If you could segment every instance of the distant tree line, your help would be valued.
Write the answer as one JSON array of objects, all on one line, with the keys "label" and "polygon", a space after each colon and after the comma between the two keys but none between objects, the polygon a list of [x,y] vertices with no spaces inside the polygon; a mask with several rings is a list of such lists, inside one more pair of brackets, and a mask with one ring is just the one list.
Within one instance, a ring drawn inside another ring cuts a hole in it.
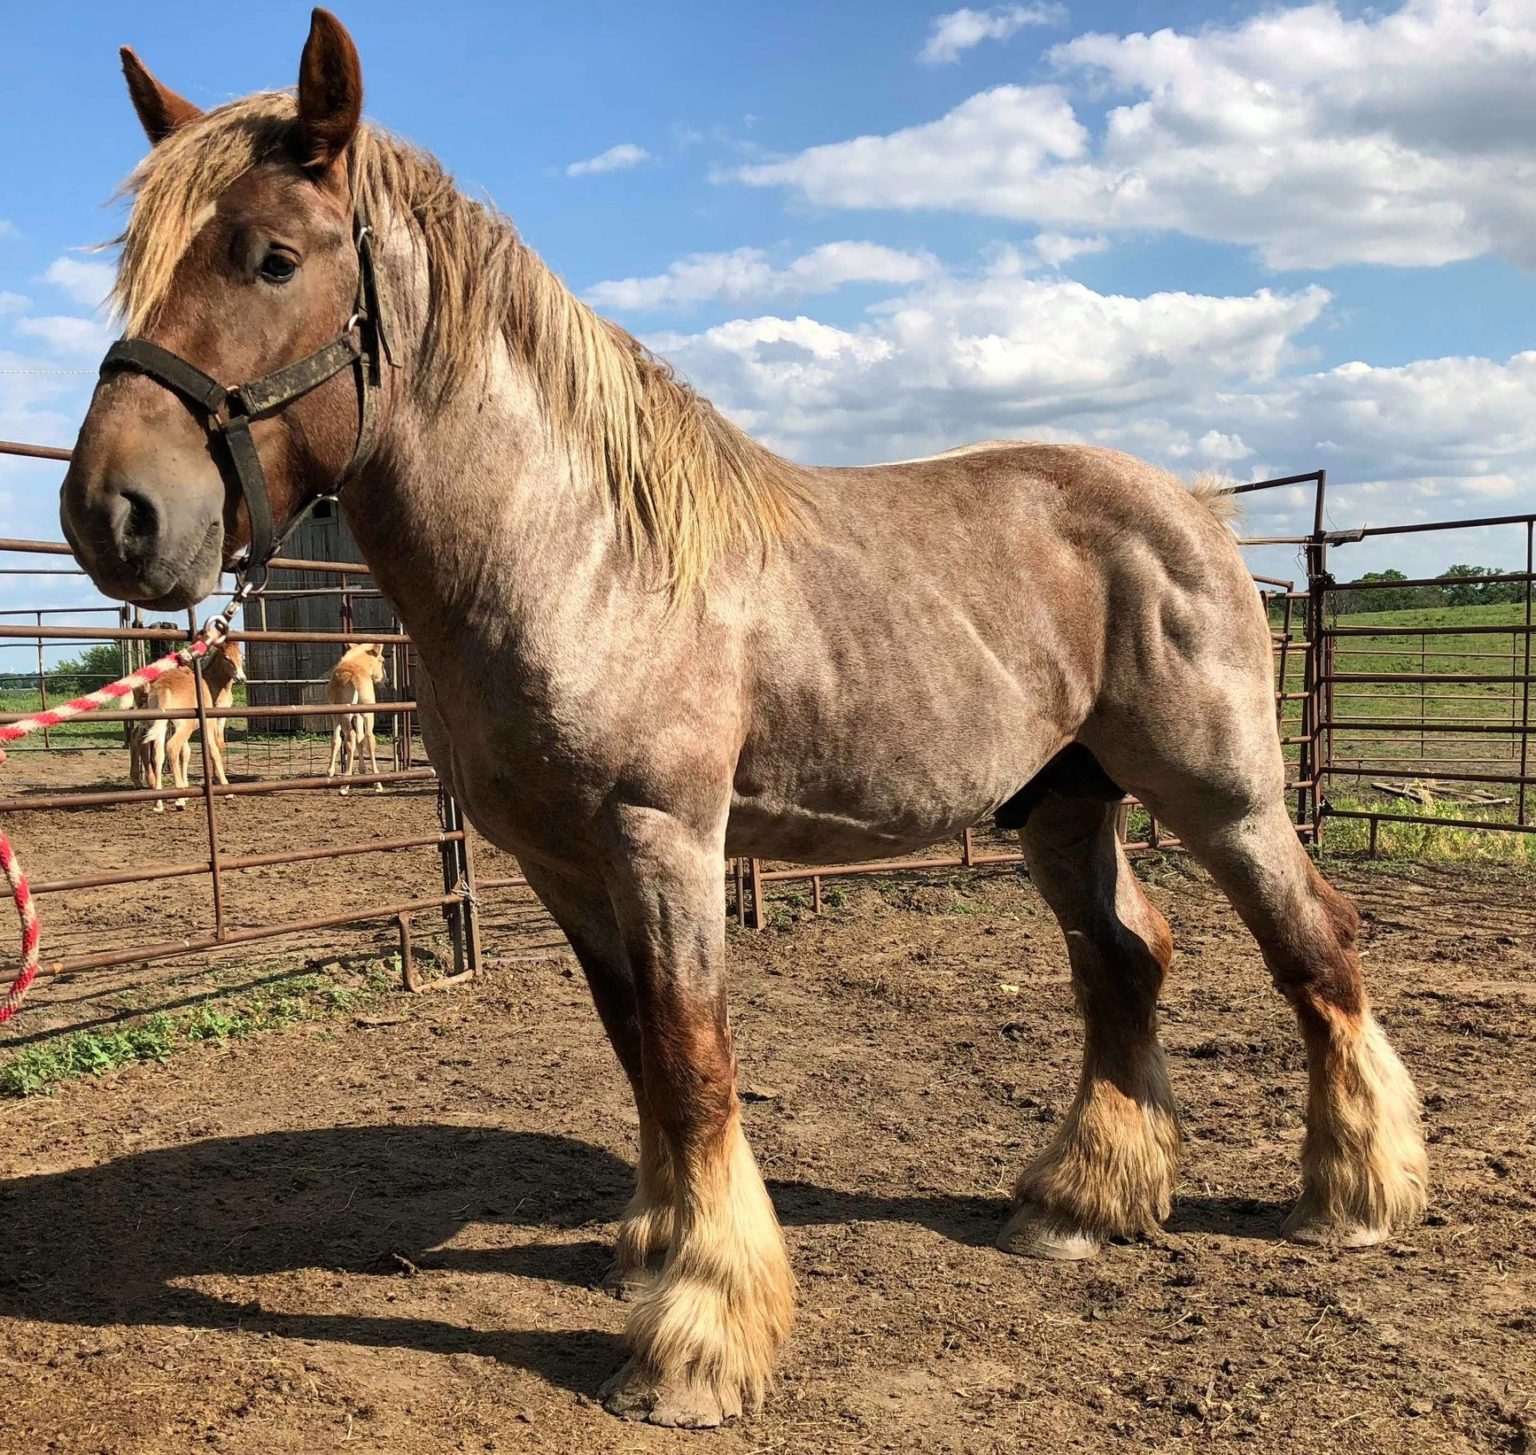
[{"label": "distant tree line", "polygon": [[[45,670],[50,700],[55,702],[93,691],[121,677],[124,672],[122,647],[116,641],[83,647],[77,656],[60,659]],[[148,641],[146,660],[154,660],[178,649],[185,641],[186,631],[171,620],[148,623],[151,629],[165,629],[167,636]],[[33,689],[37,682],[36,670],[22,669],[0,673],[0,690]]]},{"label": "distant tree line", "polygon": [[[1499,568],[1457,563],[1440,573],[1436,580],[1455,584],[1416,586],[1382,586],[1375,589],[1351,592],[1335,599],[1336,608],[1351,613],[1381,612],[1441,607],[1480,606],[1519,602],[1525,600],[1526,582],[1494,579],[1501,574]],[[1354,580],[1360,582],[1405,582],[1411,578],[1397,568],[1378,572],[1368,572]]]}]

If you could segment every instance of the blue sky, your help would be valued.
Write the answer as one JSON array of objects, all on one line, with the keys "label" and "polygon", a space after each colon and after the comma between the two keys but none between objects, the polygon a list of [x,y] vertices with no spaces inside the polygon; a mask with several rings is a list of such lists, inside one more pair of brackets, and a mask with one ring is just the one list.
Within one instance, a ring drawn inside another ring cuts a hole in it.
[{"label": "blue sky", "polygon": [[[1327,466],[1339,525],[1516,512],[1536,498],[1536,152],[1530,118],[1536,10],[1527,0],[1422,0],[1368,7],[1193,3],[1030,3],[955,10],[940,4],[486,4],[338,6],[362,51],[369,117],[437,152],[466,189],[493,197],[572,287],[667,354],[735,418],[796,458],[841,463],[900,457],[999,434],[1115,444],[1186,473],[1217,468],[1237,480]],[[145,148],[118,74],[116,45],[129,42],[160,78],[203,107],[294,79],[309,7],[273,0],[256,17],[189,4],[33,6],[10,15],[0,66],[0,122],[12,144],[0,171],[0,437],[70,443],[109,327],[89,307],[102,282],[99,256],[77,251],[117,230],[111,195]],[[55,467],[0,462],[4,532],[54,536]],[[1427,572],[1458,558],[1513,563],[1524,544],[1511,532],[1392,547],[1391,560]],[[1299,524],[1299,499],[1256,508],[1249,524],[1266,531]],[[1339,558],[1341,576],[1386,563],[1385,547]],[[1260,568],[1290,574],[1284,556],[1269,553]]]}]

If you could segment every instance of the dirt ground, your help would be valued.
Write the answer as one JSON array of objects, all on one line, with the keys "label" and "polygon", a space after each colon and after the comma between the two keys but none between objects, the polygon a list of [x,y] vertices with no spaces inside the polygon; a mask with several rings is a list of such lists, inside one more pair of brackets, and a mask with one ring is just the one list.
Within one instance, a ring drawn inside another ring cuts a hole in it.
[{"label": "dirt ground", "polygon": [[[1149,857],[1139,866],[1180,945],[1164,1008],[1164,1033],[1189,1141],[1181,1194],[1167,1233],[1075,1267],[1014,1260],[992,1248],[1010,1178],[1059,1121],[1073,1090],[1079,1045],[1059,938],[1031,887],[1010,870],[928,884],[852,882],[822,918],[779,907],[767,932],[729,932],[747,1125],[787,1235],[803,1298],[777,1390],[763,1414],[720,1433],[692,1434],[617,1423],[593,1399],[619,1354],[625,1308],[598,1291],[613,1217],[627,1196],[636,1120],[573,964],[554,951],[440,996],[392,996],[363,1014],[182,1054],[0,1108],[0,1450],[66,1452],[559,1452],[1045,1452],[1238,1448],[1257,1451],[1528,1451],[1536,1424],[1536,1005],[1532,879],[1488,871],[1334,869],[1365,910],[1369,976],[1383,1017],[1424,1092],[1436,1181],[1429,1223],[1372,1252],[1337,1255],[1283,1245],[1275,1235],[1295,1183],[1304,1077],[1297,1039],[1251,948],[1205,879],[1182,858]],[[385,823],[409,811],[403,793],[352,807]]]}]

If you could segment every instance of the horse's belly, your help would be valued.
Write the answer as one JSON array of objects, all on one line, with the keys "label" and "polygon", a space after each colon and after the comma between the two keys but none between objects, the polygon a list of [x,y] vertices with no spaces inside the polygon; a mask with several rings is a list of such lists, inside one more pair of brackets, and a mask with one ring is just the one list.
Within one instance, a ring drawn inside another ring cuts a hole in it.
[{"label": "horse's belly", "polygon": [[[973,755],[965,761],[937,764],[908,760],[885,767],[865,761],[852,763],[841,773],[754,775],[748,762],[739,773],[727,828],[727,853],[813,864],[899,856],[958,835],[1011,797],[1040,765],[1016,743],[1006,753]],[[1039,756],[1043,759],[1052,748],[1047,744]]]}]

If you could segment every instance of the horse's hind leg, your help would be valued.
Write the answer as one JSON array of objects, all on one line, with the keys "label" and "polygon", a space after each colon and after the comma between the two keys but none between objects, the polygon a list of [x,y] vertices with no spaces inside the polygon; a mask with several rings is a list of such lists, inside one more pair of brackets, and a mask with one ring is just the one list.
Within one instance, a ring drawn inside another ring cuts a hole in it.
[{"label": "horse's hind leg", "polygon": [[1302,1159],[1303,1191],[1283,1230],[1298,1241],[1367,1246],[1421,1217],[1427,1190],[1427,1163],[1413,1084],[1370,1011],[1355,945],[1359,921],[1353,906],[1324,880],[1308,858],[1278,796],[1233,813],[1221,814],[1218,802],[1172,808],[1170,822],[1211,871],[1257,939],[1276,985],[1295,1009],[1307,1051],[1309,1091]]},{"label": "horse's hind leg", "polygon": [[346,733],[343,753],[342,776],[345,781],[339,791],[341,796],[347,796],[350,792],[350,778],[355,774],[358,749],[358,734],[357,719],[355,715],[346,719]]},{"label": "horse's hind leg", "polygon": [[[165,735],[168,725],[163,719],[151,725],[143,747],[146,772],[149,786],[155,790],[161,789],[166,755]],[[164,800],[156,799],[152,812],[164,814]]]},{"label": "horse's hind leg", "polygon": [[1180,1147],[1179,1127],[1156,1027],[1156,1000],[1172,953],[1166,922],[1143,894],[1114,832],[1115,806],[1049,796],[1033,811],[1021,835],[1032,879],[1058,919],[1066,937],[1075,996],[1086,1028],[1083,1068],[1075,1100],[1055,1138],[1022,1173],[1013,1192],[1016,1211],[997,1241],[1007,1251],[1068,1260],[1092,1256],[1104,1238],[1149,1233],[1167,1216]]},{"label": "horse's hind leg", "polygon": [[1267,624],[1250,585],[1234,566],[1196,613],[1188,604],[1177,651],[1163,638],[1160,680],[1146,684],[1127,671],[1122,700],[1102,708],[1083,739],[1115,781],[1136,794],[1204,863],[1256,938],[1276,984],[1295,1009],[1307,1049],[1309,1084],[1302,1195],[1285,1228],[1296,1239],[1358,1245],[1372,1243],[1420,1216],[1426,1195],[1427,1167],[1414,1087],[1369,1010],[1355,945],[1358,919],[1352,907],[1316,872],[1289,819],[1284,798],[1285,769],[1274,717],[1274,688]]},{"label": "horse's hind leg", "polygon": [[[375,775],[379,773],[376,751],[375,728],[375,722],[373,714],[368,714],[366,718],[366,743],[369,766],[369,772]],[[382,782],[375,781],[374,791],[380,794],[384,793],[384,786]]]},{"label": "horse's hind leg", "polygon": [[209,757],[216,780],[220,785],[227,786],[229,782],[224,765],[224,737],[219,725],[223,720],[214,720],[209,723],[208,737]]},{"label": "horse's hind leg", "polygon": [[[332,779],[336,777],[342,748],[344,728],[344,719],[339,715],[334,721],[332,736],[331,752],[326,777]],[[345,793],[345,786],[340,792]]]},{"label": "horse's hind leg", "polygon": [[672,1238],[674,1225],[672,1170],[662,1135],[645,1096],[637,1002],[634,983],[609,896],[601,886],[591,887],[553,875],[530,861],[523,865],[526,879],[568,939],[585,974],[598,1014],[631,1085],[639,1117],[639,1155],[635,1191],[619,1222],[615,1240],[614,1263],[603,1282],[622,1299],[635,1296],[657,1272]]},{"label": "horse's hind leg", "polygon": [[[169,753],[175,787],[185,790],[189,788],[190,736],[194,725],[189,719],[178,723],[170,742]],[[189,800],[184,796],[174,800],[177,811],[186,811]]]}]

